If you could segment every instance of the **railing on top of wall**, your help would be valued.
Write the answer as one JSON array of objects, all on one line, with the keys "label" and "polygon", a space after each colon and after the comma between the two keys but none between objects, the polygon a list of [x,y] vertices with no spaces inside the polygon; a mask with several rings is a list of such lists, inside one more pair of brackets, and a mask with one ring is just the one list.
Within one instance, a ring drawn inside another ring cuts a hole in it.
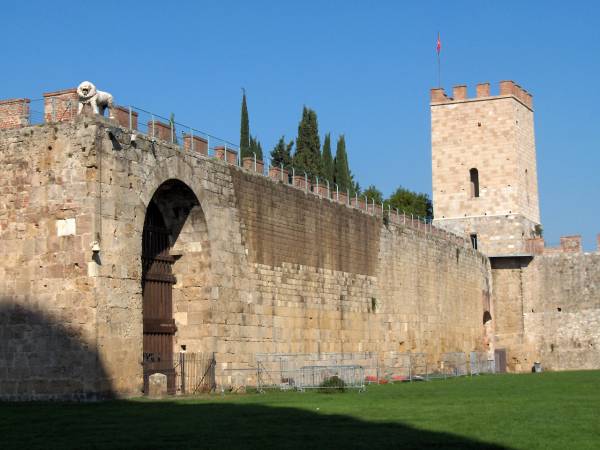
[{"label": "railing on top of wall", "polygon": [[[286,168],[282,166],[273,165],[257,159],[255,155],[241,158],[238,146],[226,140],[143,109],[132,106],[117,106],[114,111],[115,118],[120,125],[146,135],[151,138],[179,146],[183,152],[217,158],[269,178],[275,182],[281,182],[315,195],[362,211],[372,215],[382,217],[384,222],[405,226],[452,241],[460,245],[470,246],[469,239],[433,225],[431,218],[417,216],[395,208],[385,203],[376,203],[374,199],[358,194],[351,195],[349,190],[341,191],[336,184],[292,167]],[[65,91],[54,96],[49,96],[42,99],[21,99],[22,105],[16,110],[18,126],[23,126],[49,122],[70,121],[77,115],[78,104],[71,91]]]}]

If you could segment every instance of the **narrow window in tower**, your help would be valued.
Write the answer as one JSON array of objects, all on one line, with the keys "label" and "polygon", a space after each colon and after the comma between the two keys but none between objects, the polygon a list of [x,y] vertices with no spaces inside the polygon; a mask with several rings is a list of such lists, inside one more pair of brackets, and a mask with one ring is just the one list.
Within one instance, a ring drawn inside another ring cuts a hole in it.
[{"label": "narrow window in tower", "polygon": [[472,247],[475,249],[479,248],[478,247],[477,236],[477,234],[470,234],[470,238]]},{"label": "narrow window in tower", "polygon": [[470,172],[470,181],[471,193],[471,197],[475,198],[479,197],[479,180],[478,171],[476,168],[472,168],[469,172]]},{"label": "narrow window in tower", "polygon": [[528,169],[525,169],[525,173],[526,193],[526,200],[528,205],[530,204],[529,189],[529,182]]}]

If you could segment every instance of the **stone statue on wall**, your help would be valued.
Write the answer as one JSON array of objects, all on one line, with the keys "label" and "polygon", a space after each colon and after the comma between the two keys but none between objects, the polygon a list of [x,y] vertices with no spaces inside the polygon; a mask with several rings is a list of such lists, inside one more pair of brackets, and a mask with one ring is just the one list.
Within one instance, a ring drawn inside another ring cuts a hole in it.
[{"label": "stone statue on wall", "polygon": [[97,90],[94,84],[88,81],[84,81],[77,87],[77,92],[79,101],[78,106],[78,114],[81,114],[85,104],[91,105],[93,113],[103,115],[106,108],[108,108],[110,119],[114,119],[113,96],[109,93]]}]

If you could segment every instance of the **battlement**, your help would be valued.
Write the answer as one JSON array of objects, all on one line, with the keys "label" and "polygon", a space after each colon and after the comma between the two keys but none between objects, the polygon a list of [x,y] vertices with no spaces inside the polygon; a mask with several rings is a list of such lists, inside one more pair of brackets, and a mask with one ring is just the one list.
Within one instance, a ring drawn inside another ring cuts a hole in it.
[{"label": "battlement", "polygon": [[[559,246],[547,247],[545,242],[542,237],[531,238],[526,241],[526,247],[528,252],[535,255],[567,254],[572,253],[582,253],[583,251],[581,235],[572,235],[568,236],[561,236]],[[597,236],[597,251],[600,252],[600,233]]]},{"label": "battlement", "polygon": [[499,81],[499,90],[497,95],[491,95],[490,86],[490,82],[476,84],[476,97],[468,97],[467,85],[457,85],[453,87],[452,97],[448,96],[443,88],[432,88],[430,91],[430,101],[432,105],[470,101],[475,101],[484,99],[497,98],[514,97],[515,98],[530,109],[533,109],[533,99],[532,94],[511,80]]}]

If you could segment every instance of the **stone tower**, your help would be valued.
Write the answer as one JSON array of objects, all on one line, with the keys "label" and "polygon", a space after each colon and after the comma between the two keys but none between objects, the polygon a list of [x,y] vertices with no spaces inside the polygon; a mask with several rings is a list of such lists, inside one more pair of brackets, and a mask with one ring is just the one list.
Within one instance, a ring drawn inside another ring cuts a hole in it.
[{"label": "stone tower", "polygon": [[513,81],[501,81],[498,95],[490,95],[490,83],[477,84],[475,99],[467,97],[467,87],[463,85],[453,87],[453,98],[448,97],[442,88],[431,89],[432,169],[434,223],[451,231],[469,235],[474,246],[489,256],[521,255],[529,253],[525,240],[535,236],[540,223],[535,148],[532,96]]}]

